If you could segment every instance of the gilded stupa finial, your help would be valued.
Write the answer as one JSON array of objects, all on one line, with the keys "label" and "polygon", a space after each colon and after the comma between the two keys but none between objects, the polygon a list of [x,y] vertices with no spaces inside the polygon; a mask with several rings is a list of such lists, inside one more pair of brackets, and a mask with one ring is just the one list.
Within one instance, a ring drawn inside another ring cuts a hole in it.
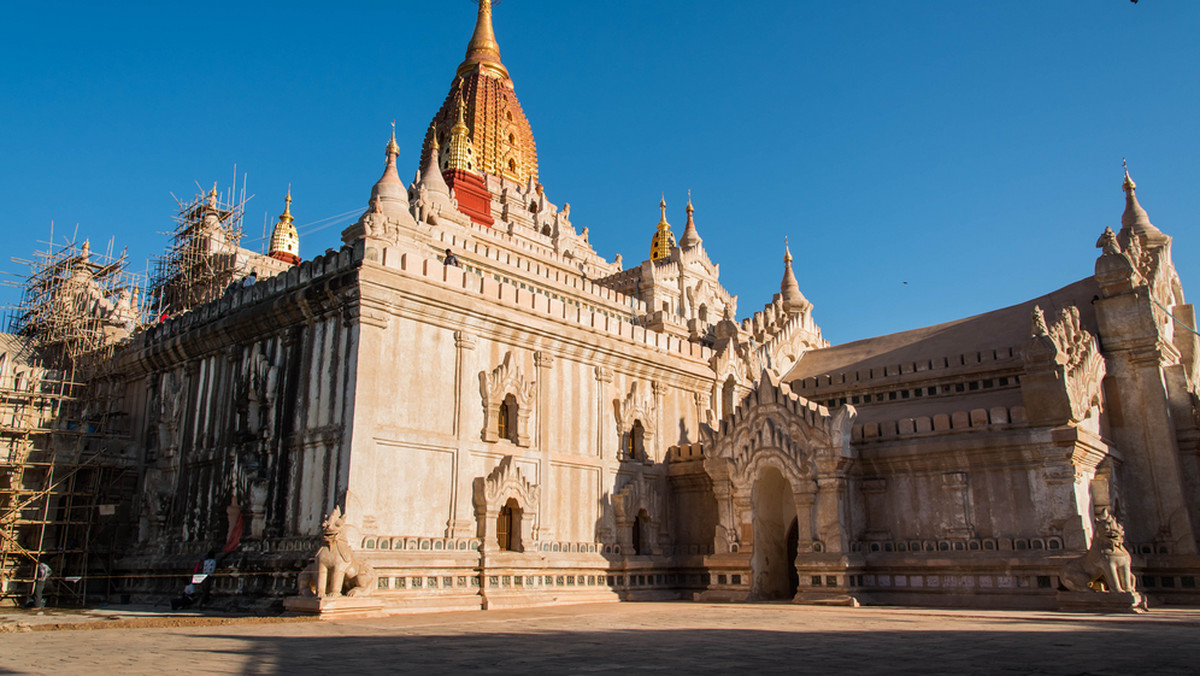
[{"label": "gilded stupa finial", "polygon": [[675,247],[675,239],[666,217],[666,212],[665,193],[663,193],[660,200],[660,220],[656,227],[656,231],[652,239],[650,260],[657,260],[669,257],[671,248]]},{"label": "gilded stupa finial", "polygon": [[396,141],[395,130],[395,120],[393,120],[391,124],[392,128],[391,137],[389,142],[385,150],[385,154],[389,156],[399,156],[399,147]]},{"label": "gilded stupa finial", "polygon": [[457,169],[475,172],[475,168],[472,159],[474,150],[470,140],[470,132],[465,121],[465,103],[460,90],[457,105],[457,120],[451,130],[447,151],[447,169]]},{"label": "gilded stupa finial", "polygon": [[1136,190],[1136,184],[1132,179],[1129,173],[1126,158],[1122,158],[1122,162],[1124,171],[1123,190],[1128,193]]},{"label": "gilded stupa finial", "polygon": [[294,219],[290,213],[290,206],[292,199],[290,192],[290,183],[289,181],[287,192],[285,199],[285,210],[280,216],[280,222],[292,223]]},{"label": "gilded stupa finial", "polygon": [[468,46],[465,58],[458,68],[457,74],[462,75],[477,68],[483,73],[501,77],[506,80],[510,79],[509,73],[501,61],[499,47],[495,37],[492,22],[492,0],[477,0],[479,6],[475,28]]},{"label": "gilded stupa finial", "polygon": [[436,124],[431,123],[430,128],[431,144],[430,146],[433,151],[438,151],[440,148],[437,136]]},{"label": "gilded stupa finial", "polygon": [[788,242],[788,238],[785,234],[785,251],[784,262],[790,265],[793,259],[793,258],[790,252],[790,248]]}]

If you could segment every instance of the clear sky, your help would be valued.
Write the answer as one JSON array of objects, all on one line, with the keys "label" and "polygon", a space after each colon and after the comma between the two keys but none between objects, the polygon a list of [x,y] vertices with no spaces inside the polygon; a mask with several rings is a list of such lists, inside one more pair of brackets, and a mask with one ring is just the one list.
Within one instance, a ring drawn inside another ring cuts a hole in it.
[{"label": "clear sky", "polygon": [[[1174,256],[1187,292],[1200,293],[1200,123],[1200,3],[1193,0],[863,0],[578,2],[507,0],[494,10],[498,42],[537,140],[541,179],[552,202],[572,204],[572,220],[606,259],[620,252],[629,266],[647,257],[662,191],[677,235],[682,232],[686,191],[692,189],[699,231],[727,289],[739,296],[739,319],[760,308],[779,290],[783,237],[790,236],[797,277],[827,338],[837,343],[951,320],[1027,300],[1091,274],[1104,226],[1120,227],[1122,157],[1126,155],[1151,221],[1175,239]],[[290,181],[304,258],[338,245],[349,216],[321,230],[307,224],[363,208],[380,172],[391,120],[396,119],[402,179],[411,180],[424,131],[446,95],[474,25],[471,1],[121,3],[10,3],[0,24],[0,269],[21,272],[8,256],[28,256],[55,229],[128,248],[136,270],[163,248],[178,197],[245,171],[249,194],[244,245],[258,248],[265,214],[274,222]],[[12,289],[0,287],[0,304],[16,301]]]}]

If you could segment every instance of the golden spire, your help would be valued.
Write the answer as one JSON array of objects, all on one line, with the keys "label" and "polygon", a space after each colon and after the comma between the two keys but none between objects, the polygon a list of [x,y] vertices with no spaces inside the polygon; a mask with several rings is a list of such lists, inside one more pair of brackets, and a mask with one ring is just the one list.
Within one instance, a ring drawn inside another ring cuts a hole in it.
[{"label": "golden spire", "polygon": [[665,192],[660,201],[660,220],[656,227],[656,231],[652,239],[650,260],[657,260],[669,257],[671,249],[675,246],[675,239],[673,234],[670,229],[670,225],[667,221],[666,215]]},{"label": "golden spire", "polygon": [[1136,184],[1132,179],[1129,173],[1126,158],[1122,158],[1122,162],[1124,171],[1123,191],[1130,193],[1136,190]]},{"label": "golden spire", "polygon": [[392,128],[391,138],[385,150],[385,154],[389,156],[399,156],[399,149],[395,135],[395,121],[393,120],[391,124]]},{"label": "golden spire", "polygon": [[793,258],[790,252],[790,248],[788,244],[788,239],[785,235],[785,252],[784,261],[790,269],[790,265],[793,260]]},{"label": "golden spire", "polygon": [[465,122],[464,101],[461,94],[458,99],[457,121],[451,130],[447,151],[447,160],[446,169],[451,170],[457,169],[474,172],[473,153],[473,147],[470,140],[470,132]]},{"label": "golden spire", "polygon": [[430,147],[434,151],[440,150],[439,143],[437,139],[437,132],[435,124],[431,123],[430,127],[431,143]]},{"label": "golden spire", "polygon": [[492,0],[478,0],[479,8],[475,28],[467,49],[465,58],[458,68],[456,74],[460,76],[473,70],[478,67],[481,73],[498,76],[506,80],[511,79],[507,70],[501,62],[499,47],[495,37],[492,25]]},{"label": "golden spire", "polygon": [[285,202],[285,211],[280,215],[279,219],[281,223],[292,223],[294,219],[290,213],[290,204],[292,200],[290,193],[290,184],[289,182]]}]

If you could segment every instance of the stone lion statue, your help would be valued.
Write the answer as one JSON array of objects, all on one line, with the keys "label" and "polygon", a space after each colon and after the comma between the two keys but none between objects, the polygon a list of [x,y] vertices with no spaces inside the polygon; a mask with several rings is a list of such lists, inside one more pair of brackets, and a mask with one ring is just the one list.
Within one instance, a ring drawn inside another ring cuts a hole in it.
[{"label": "stone lion statue", "polygon": [[317,552],[313,560],[298,576],[299,593],[303,597],[327,598],[341,596],[344,591],[346,596],[366,596],[374,590],[376,583],[376,575],[370,564],[355,556],[344,531],[344,518],[339,507],[335,508],[322,523],[322,533],[325,543]]},{"label": "stone lion statue", "polygon": [[1124,530],[1106,507],[1095,516],[1091,546],[1087,552],[1066,564],[1060,574],[1061,583],[1070,591],[1135,592],[1135,579],[1131,570],[1131,556],[1124,546]]}]

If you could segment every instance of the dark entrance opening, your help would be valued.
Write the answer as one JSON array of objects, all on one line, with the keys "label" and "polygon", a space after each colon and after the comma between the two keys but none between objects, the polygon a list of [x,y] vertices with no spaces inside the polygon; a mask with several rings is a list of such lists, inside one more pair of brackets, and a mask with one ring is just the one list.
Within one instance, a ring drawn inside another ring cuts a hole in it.
[{"label": "dark entrance opening", "polygon": [[753,533],[753,554],[751,560],[751,569],[753,577],[751,597],[760,600],[792,600],[798,588],[798,577],[795,566],[798,516],[791,485],[778,469],[769,466],[762,469],[752,489]]},{"label": "dark entrance opening", "polygon": [[798,555],[798,519],[793,519],[786,535],[786,554],[787,560],[792,563],[788,568],[788,586],[790,595],[794,597],[799,590],[799,574],[796,568],[795,562]]}]

